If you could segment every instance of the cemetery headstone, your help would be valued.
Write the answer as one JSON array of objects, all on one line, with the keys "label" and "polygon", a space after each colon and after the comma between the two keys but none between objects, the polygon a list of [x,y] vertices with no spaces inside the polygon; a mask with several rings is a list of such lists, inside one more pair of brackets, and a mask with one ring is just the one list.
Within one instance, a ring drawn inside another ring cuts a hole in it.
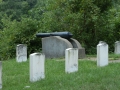
[{"label": "cemetery headstone", "polygon": [[102,41],[101,40],[97,46],[97,66],[104,66],[108,65],[108,44],[106,42]]},{"label": "cemetery headstone", "polygon": [[115,44],[115,49],[114,53],[116,54],[120,54],[120,41],[116,41]]},{"label": "cemetery headstone", "polygon": [[65,55],[65,72],[70,73],[78,71],[78,49],[76,48],[68,48],[67,50],[66,48]]},{"label": "cemetery headstone", "polygon": [[16,51],[16,61],[19,62],[23,62],[27,61],[27,45],[25,44],[19,44],[18,46],[17,44]]},{"label": "cemetery headstone", "polygon": [[34,53],[30,55],[30,81],[33,82],[40,80],[45,78],[45,73],[44,75],[45,71],[44,67],[45,59],[45,55],[40,53]]},{"label": "cemetery headstone", "polygon": [[2,62],[0,60],[0,89],[2,89]]}]

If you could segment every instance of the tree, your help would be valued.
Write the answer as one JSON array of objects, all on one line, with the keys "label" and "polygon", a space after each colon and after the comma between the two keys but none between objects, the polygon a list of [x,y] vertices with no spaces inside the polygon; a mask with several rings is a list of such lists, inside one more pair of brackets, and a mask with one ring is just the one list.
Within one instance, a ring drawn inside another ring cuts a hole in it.
[{"label": "tree", "polygon": [[[113,5],[112,0],[100,0],[102,1],[94,0],[58,0],[60,1],[52,0],[48,0],[46,3],[46,10],[42,15],[42,24],[43,24],[39,31],[41,32],[44,31],[50,32],[57,31],[69,31],[73,33],[75,39],[76,38],[86,49],[87,53],[95,53],[96,51],[96,45],[97,45],[99,41],[103,40],[106,41],[111,39],[112,36],[113,38],[113,34],[110,34],[114,31],[113,30],[109,28],[111,27],[109,21],[110,17],[109,16],[109,9],[111,9]],[[106,36],[107,33],[109,37]],[[113,40],[112,42],[109,43],[113,43]]]}]

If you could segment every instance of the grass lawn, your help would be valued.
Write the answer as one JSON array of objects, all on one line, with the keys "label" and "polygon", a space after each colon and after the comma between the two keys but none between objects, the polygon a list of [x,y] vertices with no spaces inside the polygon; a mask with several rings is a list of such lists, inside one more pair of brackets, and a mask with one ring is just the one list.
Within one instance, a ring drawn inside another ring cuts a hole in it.
[{"label": "grass lawn", "polygon": [[65,64],[64,60],[56,60],[58,59],[46,60],[45,63],[45,79],[32,83],[29,80],[29,59],[27,62],[19,63],[16,62],[14,58],[13,60],[4,61],[2,62],[3,68],[3,75],[2,79],[3,83],[3,87],[2,90],[120,90],[120,63],[111,63],[107,66],[103,67],[97,67],[96,62],[97,61],[79,60],[79,68],[78,72],[67,74],[69,73],[65,73]]}]

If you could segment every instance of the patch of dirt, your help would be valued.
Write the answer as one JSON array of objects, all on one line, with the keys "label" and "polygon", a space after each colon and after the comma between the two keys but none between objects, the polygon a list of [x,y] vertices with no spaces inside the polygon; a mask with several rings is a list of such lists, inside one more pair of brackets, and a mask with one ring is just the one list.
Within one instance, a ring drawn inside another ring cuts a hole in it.
[{"label": "patch of dirt", "polygon": [[[97,57],[85,57],[87,58],[80,59],[78,60],[82,60],[80,61],[84,60],[97,61]],[[120,58],[118,58],[114,60],[113,58],[109,58],[109,63],[120,63]],[[64,60],[66,59],[62,58],[58,60],[55,61],[66,61]]]},{"label": "patch of dirt", "polygon": [[85,57],[87,58],[79,59],[80,60],[86,60],[97,61],[97,58],[95,57]]},{"label": "patch of dirt", "polygon": [[[80,60],[88,60],[93,61],[97,61],[97,57],[85,57],[87,58],[79,59]],[[115,60],[110,58],[109,59],[109,63],[120,63],[120,59],[119,58]]]},{"label": "patch of dirt", "polygon": [[109,63],[120,63],[120,60],[110,60]]}]

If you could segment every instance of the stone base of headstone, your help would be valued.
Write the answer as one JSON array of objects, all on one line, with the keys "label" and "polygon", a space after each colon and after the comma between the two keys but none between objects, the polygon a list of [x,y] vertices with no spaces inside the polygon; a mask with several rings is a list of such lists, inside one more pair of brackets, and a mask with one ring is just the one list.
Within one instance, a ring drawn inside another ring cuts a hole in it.
[{"label": "stone base of headstone", "polygon": [[97,46],[97,66],[104,66],[108,65],[108,45],[104,42],[103,41],[99,42],[99,44]]},{"label": "stone base of headstone", "polygon": [[45,70],[44,72],[45,68],[44,70],[45,55],[40,53],[34,53],[30,55],[30,81],[33,82],[40,80],[45,78],[45,73],[44,75]]},{"label": "stone base of headstone", "polygon": [[0,60],[0,89],[2,89],[2,62]]},{"label": "stone base of headstone", "polygon": [[120,54],[120,41],[116,41],[115,44],[115,49],[114,53],[116,54]]},{"label": "stone base of headstone", "polygon": [[85,48],[81,48],[83,49],[78,49],[78,58],[81,59],[86,57],[85,50]]},{"label": "stone base of headstone", "polygon": [[78,71],[78,49],[74,48],[68,48],[67,50],[66,48],[65,55],[65,71],[66,73],[70,73]]}]

